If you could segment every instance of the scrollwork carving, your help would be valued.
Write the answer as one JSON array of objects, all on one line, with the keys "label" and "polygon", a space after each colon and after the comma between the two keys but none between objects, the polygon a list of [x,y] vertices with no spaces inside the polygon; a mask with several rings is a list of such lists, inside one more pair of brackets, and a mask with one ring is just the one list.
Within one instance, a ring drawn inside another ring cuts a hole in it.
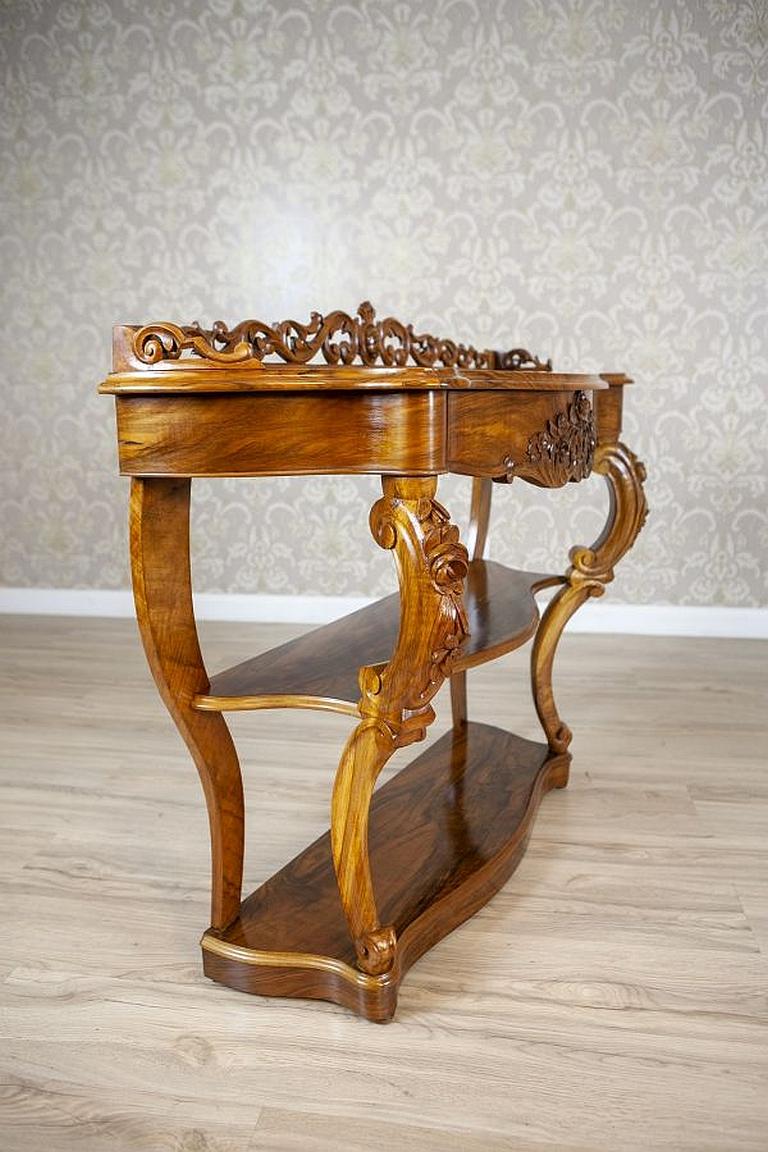
[{"label": "scrollwork carving", "polygon": [[549,358],[545,363],[525,349],[516,348],[505,352],[496,352],[494,367],[499,370],[511,371],[518,370],[536,370],[552,372],[552,362]]},{"label": "scrollwork carving", "polygon": [[[420,581],[423,585],[427,576],[432,589],[423,588],[425,615],[417,623],[428,641],[421,664],[415,660],[415,652],[399,653],[400,645],[389,665],[379,668],[366,667],[361,672],[362,699],[360,708],[362,715],[379,714],[385,680],[391,680],[404,656],[413,659],[413,673],[403,681],[405,692],[400,702],[404,727],[410,728],[415,718],[421,717],[424,727],[424,710],[444,679],[449,676],[462,642],[468,634],[468,623],[463,602],[464,582],[468,572],[468,554],[446,509],[433,498],[421,497],[409,515],[401,501],[385,497],[374,505],[370,517],[372,533],[380,546],[391,550],[399,548],[397,559],[401,577],[401,595],[411,594],[403,582],[414,584],[414,574],[411,568],[414,559],[421,569]],[[433,716],[429,707],[428,724]]]},{"label": "scrollwork carving", "polygon": [[576,546],[569,551],[570,565],[564,579],[564,585],[547,606],[536,634],[531,655],[531,677],[535,706],[551,750],[556,753],[565,753],[571,740],[571,730],[561,719],[555,704],[552,686],[552,671],[555,652],[564,627],[575,612],[588,598],[603,595],[606,584],[613,580],[615,566],[632,546],[645,522],[648,510],[643,485],[646,478],[645,467],[625,444],[618,442],[599,445],[595,451],[594,470],[606,479],[610,495],[609,515],[602,533],[590,547]]},{"label": "scrollwork carving", "polygon": [[178,360],[183,352],[189,350],[203,358],[220,363],[233,363],[245,361],[252,357],[251,347],[242,340],[235,340],[226,350],[219,350],[209,342],[206,335],[193,328],[184,328],[168,323],[143,326],[135,332],[133,338],[133,350],[138,360],[149,365],[165,360]]},{"label": "scrollwork carving", "polygon": [[248,360],[258,364],[272,356],[289,364],[306,364],[319,354],[328,365],[349,365],[360,363],[365,366],[403,367],[410,362],[418,366],[465,369],[528,370],[551,371],[551,361],[543,362],[523,349],[495,352],[414,331],[413,325],[405,325],[391,316],[377,321],[374,307],[367,301],[360,304],[355,317],[338,309],[325,315],[312,311],[307,325],[291,320],[268,324],[259,320],[246,320],[230,329],[222,320],[205,329],[197,323],[187,326],[159,323],[144,326],[133,333],[133,350],[138,361],[149,366],[165,360],[179,360],[186,351],[213,363],[238,364]]},{"label": "scrollwork carving", "polygon": [[394,929],[390,926],[373,931],[362,935],[357,943],[357,953],[362,969],[372,975],[379,975],[389,971],[396,948],[396,937]]},{"label": "scrollwork carving", "polygon": [[468,555],[445,508],[434,499],[435,478],[388,478],[383,479],[384,496],[373,505],[370,517],[371,532],[380,546],[394,552],[401,593],[401,615],[399,636],[392,658],[386,663],[361,667],[359,678],[361,695],[358,707],[362,719],[346,744],[337,772],[332,804],[331,839],[340,896],[361,969],[379,975],[394,963],[396,944],[394,929],[380,924],[376,907],[367,851],[368,810],[376,778],[393,751],[423,738],[435,715],[430,702],[450,672],[469,629],[463,602],[464,581],[468,571]]}]

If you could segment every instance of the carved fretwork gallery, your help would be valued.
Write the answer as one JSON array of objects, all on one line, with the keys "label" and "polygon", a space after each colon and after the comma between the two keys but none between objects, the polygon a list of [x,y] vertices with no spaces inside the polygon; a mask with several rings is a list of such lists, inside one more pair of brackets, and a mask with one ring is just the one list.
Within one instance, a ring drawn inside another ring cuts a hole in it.
[{"label": "carved fretwork gallery", "polygon": [[481,350],[426,333],[416,334],[412,328],[391,317],[376,322],[374,307],[363,301],[354,317],[342,311],[334,311],[325,316],[313,311],[307,325],[291,320],[270,324],[257,320],[244,321],[229,329],[221,320],[205,330],[198,323],[182,327],[166,323],[146,325],[133,335],[133,348],[136,358],[144,364],[177,359],[186,351],[212,362],[230,364],[251,360],[261,362],[273,356],[289,364],[307,364],[319,354],[329,364],[402,367],[410,362],[421,367],[471,368],[510,371],[524,368],[551,371],[551,361],[543,363],[523,348],[504,351]]},{"label": "carved fretwork gallery", "polygon": [[[212,865],[211,921],[202,941],[205,974],[243,992],[332,1000],[378,1022],[392,1019],[403,974],[419,956],[488,901],[516,869],[543,794],[568,782],[571,733],[555,706],[552,678],[555,653],[565,625],[581,603],[602,593],[645,522],[644,468],[620,439],[624,375],[559,373],[524,349],[496,352],[433,337],[389,318],[378,321],[367,302],[356,313],[313,313],[308,323],[246,321],[234,327],[163,324],[115,328],[113,370],[99,390],[115,395],[121,473],[131,478],[131,552],[136,612],[148,661],[160,692],[198,768],[208,809]],[[193,477],[308,475],[321,473],[379,474],[384,491],[369,514],[373,540],[393,555],[400,593],[211,677],[205,667],[194,618],[189,555],[190,490]],[[224,712],[265,708],[308,708],[343,713],[357,721],[341,753],[330,804],[330,830],[248,896],[242,897],[245,816],[241,770]],[[511,569],[485,558],[493,483],[519,479],[548,489],[583,480],[593,471],[605,477],[610,497],[607,523],[594,545],[574,547],[564,576]],[[532,696],[545,738],[540,744],[468,719],[466,671],[531,640]],[[433,699],[444,682],[450,682],[453,729],[374,792],[377,778],[395,751],[422,740],[434,717]],[[436,496],[438,476],[452,472],[473,477],[470,521],[465,540]],[[557,589],[540,618],[535,596],[544,589]]]}]

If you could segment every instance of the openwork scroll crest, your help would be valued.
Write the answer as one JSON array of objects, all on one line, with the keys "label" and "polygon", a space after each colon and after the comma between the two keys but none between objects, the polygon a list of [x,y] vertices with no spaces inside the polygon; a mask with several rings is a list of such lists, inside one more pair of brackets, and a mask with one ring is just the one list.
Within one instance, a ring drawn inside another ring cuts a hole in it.
[{"label": "openwork scroll crest", "polygon": [[165,360],[177,360],[186,352],[216,363],[262,362],[273,357],[289,364],[307,364],[319,355],[328,365],[351,365],[358,363],[364,366],[403,367],[410,363],[418,366],[469,369],[552,371],[551,361],[543,362],[526,350],[519,348],[501,352],[484,350],[426,333],[416,333],[412,325],[405,325],[391,316],[377,321],[374,307],[367,301],[360,305],[355,316],[337,310],[324,315],[313,311],[307,324],[287,320],[269,325],[259,320],[246,320],[230,329],[220,320],[207,330],[196,324],[182,327],[167,323],[146,325],[133,333],[133,351],[140,363],[153,364]]}]

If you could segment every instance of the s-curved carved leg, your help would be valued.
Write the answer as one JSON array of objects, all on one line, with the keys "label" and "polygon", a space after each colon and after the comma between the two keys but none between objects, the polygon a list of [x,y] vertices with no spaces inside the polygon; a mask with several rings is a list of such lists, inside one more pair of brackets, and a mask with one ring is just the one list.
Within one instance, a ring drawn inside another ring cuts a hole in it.
[{"label": "s-curved carved leg", "polygon": [[204,789],[210,825],[212,861],[211,927],[223,930],[239,914],[243,863],[244,811],[241,773],[237,755],[225,721],[219,714],[193,710],[190,702],[195,695],[208,691],[208,680],[200,650],[193,612],[189,550],[190,479],[133,479],[130,510],[132,579],[137,616],[145,652],[159,692],[194,759]]},{"label": "s-curved carved leg", "polygon": [[648,511],[643,486],[646,468],[623,443],[598,444],[595,453],[593,470],[605,476],[609,490],[609,515],[603,531],[591,547],[575,546],[570,552],[571,565],[567,571],[565,585],[552,600],[543,614],[534,642],[531,657],[531,678],[535,706],[552,752],[565,753],[573,734],[559,716],[552,691],[552,667],[557,646],[565,625],[578,608],[590,597],[602,595],[606,586],[614,577],[614,567],[632,546],[644,523]]},{"label": "s-curved carved leg", "polygon": [[343,750],[333,790],[331,817],[332,852],[340,896],[360,969],[374,976],[388,971],[395,961],[396,943],[394,926],[381,924],[376,906],[368,853],[368,822],[371,797],[379,772],[396,749],[422,739],[435,716],[430,701],[451,671],[456,652],[468,633],[463,601],[463,586],[468,568],[468,555],[446,510],[434,500],[437,478],[384,477],[383,496],[372,508],[370,519],[371,532],[379,545],[394,552],[400,588],[400,629],[393,656],[387,664],[363,667],[360,672],[360,721]]}]

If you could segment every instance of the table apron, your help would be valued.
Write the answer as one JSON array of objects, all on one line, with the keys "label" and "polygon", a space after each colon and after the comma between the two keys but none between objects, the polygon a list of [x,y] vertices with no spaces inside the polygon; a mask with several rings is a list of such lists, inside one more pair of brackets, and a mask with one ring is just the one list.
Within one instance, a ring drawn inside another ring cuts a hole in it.
[{"label": "table apron", "polygon": [[[545,439],[552,452],[570,452],[569,438],[575,439],[580,430],[572,417],[575,394],[573,390],[531,392],[506,394],[492,391],[471,393],[451,392],[448,397],[447,468],[454,473],[495,478],[508,478],[515,474],[544,487],[558,486],[566,479],[553,477],[551,469],[540,469],[532,462],[531,445],[537,439]],[[564,428],[554,432],[554,422],[559,418]]]},{"label": "table apron", "polygon": [[445,471],[447,395],[433,390],[413,392],[341,392],[277,394],[199,394],[183,396],[116,396],[120,473],[132,476],[241,476],[349,473],[398,474],[433,474]]},{"label": "table apron", "polygon": [[[504,477],[516,471],[535,483],[557,486],[552,475],[539,475],[529,461],[532,438],[547,435],[553,421],[567,414],[574,400],[574,391],[472,392],[424,390],[420,391],[189,394],[179,396],[125,395],[116,397],[120,470],[126,476],[241,476],[352,473],[429,475],[450,472],[477,476]],[[563,421],[568,434],[574,426],[567,420]]]}]

